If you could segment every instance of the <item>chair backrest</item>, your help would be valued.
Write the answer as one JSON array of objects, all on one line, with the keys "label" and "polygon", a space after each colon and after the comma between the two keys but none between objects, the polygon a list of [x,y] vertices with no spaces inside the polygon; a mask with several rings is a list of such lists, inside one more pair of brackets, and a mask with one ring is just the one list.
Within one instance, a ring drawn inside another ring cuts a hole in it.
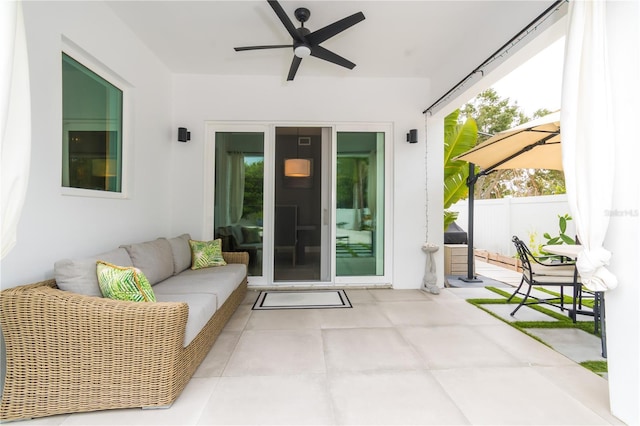
[{"label": "chair backrest", "polygon": [[523,272],[525,274],[530,278],[532,278],[532,269],[531,265],[530,260],[533,256],[528,248],[525,243],[516,236],[512,236],[512,241],[516,248],[518,256],[522,264]]}]

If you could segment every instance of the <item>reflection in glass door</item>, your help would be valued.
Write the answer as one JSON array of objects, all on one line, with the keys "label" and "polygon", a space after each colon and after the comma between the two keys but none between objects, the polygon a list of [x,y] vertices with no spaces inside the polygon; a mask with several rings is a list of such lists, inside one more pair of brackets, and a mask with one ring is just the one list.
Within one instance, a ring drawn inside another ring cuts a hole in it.
[{"label": "reflection in glass door", "polygon": [[336,276],[384,276],[384,132],[337,132],[336,205]]},{"label": "reflection in glass door", "polygon": [[328,256],[323,241],[327,241],[328,224],[322,220],[328,216],[328,185],[325,180],[328,168],[323,160],[328,153],[328,140],[329,130],[317,127],[277,127],[275,134],[275,179],[274,222],[274,282],[293,282],[326,281],[330,280],[330,271],[327,260]]},{"label": "reflection in glass door", "polygon": [[245,251],[249,253],[249,276],[263,276],[263,239],[264,171],[264,134],[257,132],[216,132],[215,141],[215,186],[214,223],[215,237],[222,239],[224,251]]}]

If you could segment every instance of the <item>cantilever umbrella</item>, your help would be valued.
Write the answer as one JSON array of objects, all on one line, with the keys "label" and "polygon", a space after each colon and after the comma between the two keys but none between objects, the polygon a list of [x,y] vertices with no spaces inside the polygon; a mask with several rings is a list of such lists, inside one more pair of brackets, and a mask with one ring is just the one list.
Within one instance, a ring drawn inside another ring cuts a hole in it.
[{"label": "cantilever umbrella", "polygon": [[[479,281],[473,276],[473,190],[477,178],[498,169],[521,169],[526,168],[563,170],[562,161],[560,123],[560,111],[558,111],[499,133],[493,136],[465,153],[453,159],[470,162],[470,174],[467,183],[469,187],[469,216],[468,266],[467,277],[462,280],[469,282]],[[474,171],[474,164],[479,166],[481,170],[477,175]]]},{"label": "cantilever umbrella", "polygon": [[481,167],[482,174],[487,174],[494,169],[521,169],[526,168],[562,170],[561,140],[560,131],[560,110],[497,134],[463,154],[457,156],[454,160],[468,161]]}]

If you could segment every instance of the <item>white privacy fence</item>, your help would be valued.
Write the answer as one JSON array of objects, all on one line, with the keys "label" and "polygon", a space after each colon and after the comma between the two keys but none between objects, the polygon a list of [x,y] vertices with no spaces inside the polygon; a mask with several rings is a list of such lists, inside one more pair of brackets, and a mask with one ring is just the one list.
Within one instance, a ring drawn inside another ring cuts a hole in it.
[{"label": "white privacy fence", "polygon": [[[558,215],[570,214],[567,198],[565,194],[562,195],[495,199],[487,200],[476,200],[474,206],[474,248],[510,256],[515,255],[515,249],[511,239],[514,234],[528,244],[532,235],[536,245],[546,242],[543,233],[549,233],[552,237],[559,235]],[[463,230],[468,231],[468,214],[467,199],[454,204],[449,210],[460,212],[456,222]],[[569,220],[565,233],[575,239],[575,223]]]}]

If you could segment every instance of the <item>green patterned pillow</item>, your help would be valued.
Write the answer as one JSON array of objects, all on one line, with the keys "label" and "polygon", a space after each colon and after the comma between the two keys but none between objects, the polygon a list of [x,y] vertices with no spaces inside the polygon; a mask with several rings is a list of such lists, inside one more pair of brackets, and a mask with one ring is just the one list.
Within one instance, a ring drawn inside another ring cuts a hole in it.
[{"label": "green patterned pillow", "polygon": [[140,270],[134,267],[122,267],[101,261],[97,261],[97,273],[100,289],[104,297],[119,300],[142,302],[156,302],[155,295],[147,278]]},{"label": "green patterned pillow", "polygon": [[222,255],[222,239],[217,239],[212,241],[203,241],[189,240],[192,256],[192,264],[191,269],[193,270],[210,267],[219,266],[223,266],[227,264]]}]

